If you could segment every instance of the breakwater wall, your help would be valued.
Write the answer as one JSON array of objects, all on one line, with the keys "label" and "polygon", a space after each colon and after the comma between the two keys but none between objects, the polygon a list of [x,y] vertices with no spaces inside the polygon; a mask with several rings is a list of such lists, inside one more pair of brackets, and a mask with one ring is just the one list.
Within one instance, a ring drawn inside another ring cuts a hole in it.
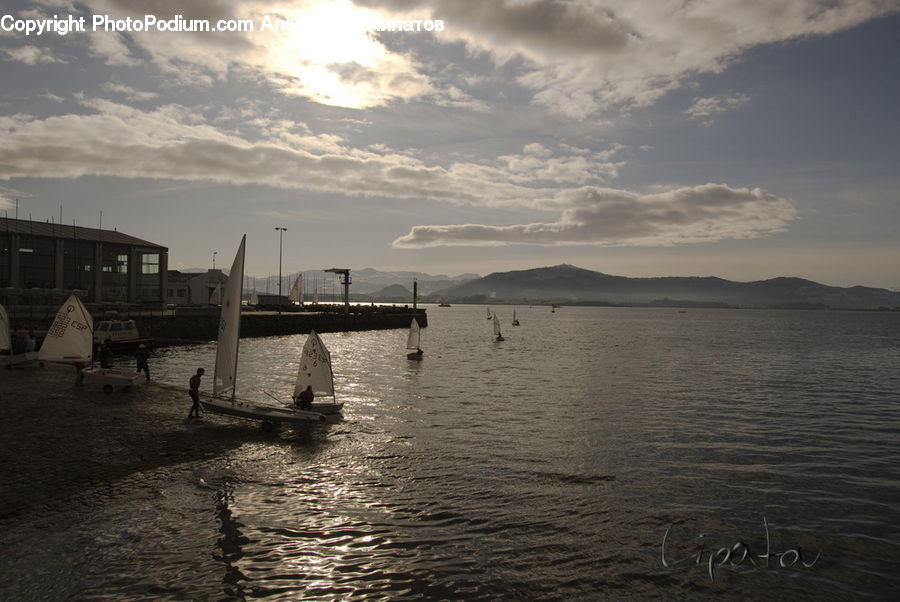
[{"label": "breakwater wall", "polygon": [[[257,337],[302,334],[315,330],[319,332],[336,332],[408,328],[414,315],[422,328],[427,326],[427,313],[422,309],[415,310],[409,309],[404,311],[355,313],[347,314],[330,312],[326,313],[304,312],[291,313],[247,312],[241,314],[241,337]],[[188,341],[208,341],[216,339],[220,317],[218,313],[200,312],[183,314],[147,316],[132,316],[142,336],[152,337],[158,345],[175,344]]]}]

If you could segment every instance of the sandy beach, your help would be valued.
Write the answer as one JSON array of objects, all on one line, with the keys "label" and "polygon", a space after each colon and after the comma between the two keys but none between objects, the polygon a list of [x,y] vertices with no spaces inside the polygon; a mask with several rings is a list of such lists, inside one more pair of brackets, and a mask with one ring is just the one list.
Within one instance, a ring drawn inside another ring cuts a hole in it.
[{"label": "sandy beach", "polygon": [[[0,481],[0,523],[47,506],[61,503],[70,494],[80,489],[100,486],[137,472],[217,455],[246,441],[248,425],[205,413],[200,421],[185,419],[191,404],[186,389],[150,382],[127,391],[104,394],[98,385],[75,386],[73,367],[59,365],[0,371]],[[234,428],[244,428],[243,436],[236,436]]]}]

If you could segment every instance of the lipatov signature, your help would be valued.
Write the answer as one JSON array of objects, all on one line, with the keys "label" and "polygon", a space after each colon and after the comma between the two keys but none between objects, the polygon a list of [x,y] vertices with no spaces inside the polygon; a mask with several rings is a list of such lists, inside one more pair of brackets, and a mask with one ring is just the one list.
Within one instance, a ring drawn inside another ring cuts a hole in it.
[{"label": "lipatov signature", "polygon": [[[814,559],[810,562],[806,562],[802,548],[798,547],[779,552],[772,552],[767,520],[763,516],[766,538],[766,549],[765,554],[753,555],[748,544],[742,540],[737,542],[731,547],[722,547],[713,552],[709,553],[706,563],[709,576],[711,580],[715,581],[715,570],[727,564],[732,567],[739,567],[746,561],[750,561],[748,566],[770,568],[770,559],[777,559],[779,568],[789,568],[799,562],[806,568],[812,567],[819,559],[821,551],[817,552]],[[673,561],[667,554],[667,540],[673,525],[669,525],[663,538],[662,549],[662,563],[664,567],[671,567],[693,559],[699,567],[703,562],[703,555],[711,551],[701,548],[697,554]],[[764,564],[758,563],[756,559],[764,559]],[[698,536],[701,540],[704,535]]]}]

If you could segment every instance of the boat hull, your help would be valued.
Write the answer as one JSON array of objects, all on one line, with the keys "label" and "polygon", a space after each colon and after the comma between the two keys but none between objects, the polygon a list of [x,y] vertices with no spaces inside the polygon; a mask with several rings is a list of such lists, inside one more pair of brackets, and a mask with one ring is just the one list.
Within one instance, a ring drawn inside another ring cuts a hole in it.
[{"label": "boat hull", "polygon": [[344,404],[342,403],[322,404],[313,402],[311,411],[326,415],[331,414],[339,414],[342,409]]},{"label": "boat hull", "polygon": [[0,365],[7,368],[43,365],[38,358],[38,352],[29,352],[0,356]]},{"label": "boat hull", "polygon": [[146,382],[146,378],[144,374],[140,372],[134,372],[105,368],[98,368],[93,370],[84,370],[83,373],[85,382],[91,384],[98,384],[102,386],[105,393],[110,394],[117,388],[123,389],[133,386],[138,386]]},{"label": "boat hull", "polygon": [[202,407],[207,411],[219,414],[273,423],[297,423],[324,422],[326,419],[324,414],[316,411],[295,410],[290,408],[279,408],[271,406],[264,406],[246,402],[221,400],[217,399],[205,399],[200,402]]}]

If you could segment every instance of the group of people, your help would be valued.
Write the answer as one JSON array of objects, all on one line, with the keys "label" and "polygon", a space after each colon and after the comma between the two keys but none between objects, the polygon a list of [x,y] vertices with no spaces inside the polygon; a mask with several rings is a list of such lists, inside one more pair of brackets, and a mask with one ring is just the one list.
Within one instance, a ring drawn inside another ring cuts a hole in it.
[{"label": "group of people", "polygon": [[[150,380],[149,358],[150,352],[146,344],[141,343],[134,355],[136,362],[136,373],[144,372],[146,380]],[[111,368],[111,361],[113,354],[111,339],[107,338],[96,347],[96,356],[100,363],[101,368]],[[87,368],[87,364],[83,362],[75,362],[74,364],[76,371],[76,384],[81,385],[84,379],[84,369]]]}]

